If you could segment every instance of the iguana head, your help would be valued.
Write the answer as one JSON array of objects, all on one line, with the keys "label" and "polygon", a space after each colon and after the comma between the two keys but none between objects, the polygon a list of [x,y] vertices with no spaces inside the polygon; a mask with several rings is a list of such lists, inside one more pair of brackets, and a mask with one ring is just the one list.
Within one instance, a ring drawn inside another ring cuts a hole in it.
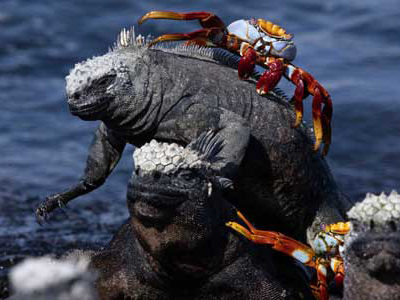
[{"label": "iguana head", "polygon": [[131,201],[127,202],[131,206],[131,212],[141,219],[155,220],[161,222],[167,222],[169,216],[180,209],[181,204],[191,199],[196,199],[199,201],[193,201],[191,205],[196,206],[200,206],[204,204],[206,198],[211,196],[209,190],[212,191],[212,179],[208,175],[209,163],[201,157],[199,153],[190,149],[186,149],[176,144],[159,143],[153,140],[140,148],[135,150],[134,156],[135,166],[135,173],[131,181],[131,186],[129,196]]},{"label": "iguana head", "polygon": [[133,156],[135,163],[135,172],[132,177],[128,194],[128,203],[131,213],[140,219],[149,220],[155,223],[163,223],[174,222],[170,219],[182,213],[185,217],[189,214],[203,214],[210,200],[217,193],[213,189],[218,183],[217,177],[213,175],[212,163],[218,160],[217,155],[222,148],[222,143],[212,130],[203,134],[185,148],[176,144],[160,143],[154,140],[136,149]]},{"label": "iguana head", "polygon": [[145,50],[146,40],[139,35],[136,39],[133,28],[131,31],[122,30],[113,48],[107,53],[101,56],[97,56],[75,65],[66,78],[66,91],[69,108],[72,114],[80,117],[85,120],[107,120],[107,118],[112,118],[118,109],[129,109],[129,107],[135,105],[134,100],[135,96],[140,96],[144,86],[145,76],[138,70],[145,64],[139,59]]},{"label": "iguana head", "polygon": [[222,233],[226,231],[224,224],[224,216],[233,209],[223,200],[221,195],[222,181],[213,175],[212,166],[222,145],[212,131],[200,136],[198,140],[184,148],[175,144],[159,143],[154,140],[135,151],[134,155],[135,165],[135,172],[129,185],[127,199],[128,205],[136,235],[153,257],[160,261],[168,261],[170,268],[179,269],[179,274],[186,273],[196,276],[217,262],[206,253],[223,242]]},{"label": "iguana head", "polygon": [[96,120],[103,119],[111,103],[117,98],[126,95],[132,87],[131,77],[129,71],[128,65],[133,63],[132,58],[113,51],[104,55],[93,58],[81,63],[77,63],[66,78],[66,90],[68,103],[71,113],[85,120]]}]

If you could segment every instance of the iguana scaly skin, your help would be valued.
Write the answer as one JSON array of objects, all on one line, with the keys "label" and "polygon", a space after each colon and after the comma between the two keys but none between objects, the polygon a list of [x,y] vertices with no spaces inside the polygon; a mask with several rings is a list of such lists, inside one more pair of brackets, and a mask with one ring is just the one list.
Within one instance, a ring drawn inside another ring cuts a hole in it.
[{"label": "iguana scaly skin", "polygon": [[396,300],[400,299],[400,195],[393,191],[389,196],[383,193],[380,195],[367,194],[366,198],[361,202],[356,204],[348,213],[351,224],[351,229],[345,241],[344,261],[346,274],[344,284],[344,300]]},{"label": "iguana scaly skin", "polygon": [[304,126],[298,129],[292,128],[294,112],[284,97],[272,92],[263,97],[257,94],[252,81],[239,81],[235,69],[238,58],[219,49],[178,46],[160,46],[155,49],[147,49],[145,40],[133,38],[133,31],[123,31],[115,47],[106,54],[77,64],[66,78],[67,84],[66,88],[69,107],[72,114],[84,120],[101,120],[90,149],[84,174],[77,184],[64,192],[47,197],[46,202],[38,206],[37,215],[40,220],[57,207],[102,185],[117,163],[127,142],[139,147],[153,139],[178,144],[184,146],[203,132],[212,129],[218,129],[226,144],[220,155],[222,159],[213,166],[217,173],[234,181],[234,193],[225,196],[260,228],[279,231],[303,241],[308,237],[313,238],[321,222],[332,223],[342,220],[351,203],[338,189],[323,158],[312,150],[313,143],[309,130]]},{"label": "iguana scaly skin", "polygon": [[200,135],[199,139],[184,148],[175,144],[158,143],[154,140],[137,150],[134,155],[136,169],[130,182],[127,197],[130,219],[122,227],[107,247],[92,258],[92,266],[97,270],[99,277],[97,284],[100,299],[158,299],[195,300],[206,299],[231,300],[250,299],[258,300],[308,299],[312,297],[307,283],[292,262],[280,257],[278,253],[250,243],[229,230],[224,224],[236,215],[233,206],[224,199],[221,190],[228,187],[220,184],[221,180],[214,175],[213,164],[218,162],[218,154],[224,149],[219,136],[212,132]]}]

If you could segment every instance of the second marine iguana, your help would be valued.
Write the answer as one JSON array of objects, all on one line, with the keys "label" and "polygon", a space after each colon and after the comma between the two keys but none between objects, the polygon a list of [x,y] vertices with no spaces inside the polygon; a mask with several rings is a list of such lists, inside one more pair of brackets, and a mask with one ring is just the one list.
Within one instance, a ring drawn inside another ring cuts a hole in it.
[{"label": "second marine iguana", "polygon": [[225,222],[235,217],[235,209],[222,195],[222,189],[229,187],[229,180],[220,180],[215,176],[212,165],[218,161],[223,145],[217,133],[211,131],[202,134],[185,148],[175,144],[159,143],[153,140],[135,151],[135,170],[130,181],[127,196],[130,218],[120,229],[108,246],[93,256],[91,265],[99,275],[96,285],[100,299],[182,300],[187,299],[197,300],[204,299],[232,300],[249,299],[269,300],[288,299],[312,299],[311,293],[301,271],[290,261],[282,259],[277,252],[248,242],[226,227]]},{"label": "second marine iguana", "polygon": [[35,211],[39,221],[44,219],[49,212],[75,198],[101,186],[117,164],[127,143],[139,147],[152,139],[185,145],[196,138],[202,132],[212,129],[218,129],[226,144],[220,155],[224,158],[213,166],[221,175],[234,180],[234,191],[229,199],[260,228],[280,231],[303,241],[311,238],[318,232],[321,223],[333,223],[342,220],[351,203],[338,188],[324,159],[312,150],[313,143],[309,129],[304,126],[296,129],[292,128],[294,111],[283,96],[271,92],[263,97],[257,94],[252,81],[238,81],[236,71],[238,58],[221,49],[180,46],[175,47],[161,46],[150,50],[142,39],[135,39],[133,31],[124,30],[119,37],[116,46],[104,55],[77,64],[66,78],[66,89],[69,108],[72,114],[84,120],[101,120],[90,149],[84,174],[79,182],[66,191],[49,196]]}]

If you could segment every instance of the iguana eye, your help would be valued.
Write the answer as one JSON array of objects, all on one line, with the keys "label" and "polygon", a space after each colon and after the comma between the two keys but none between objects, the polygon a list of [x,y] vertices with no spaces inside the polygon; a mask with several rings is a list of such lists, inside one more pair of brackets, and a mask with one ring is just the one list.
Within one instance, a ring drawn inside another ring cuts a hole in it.
[{"label": "iguana eye", "polygon": [[106,88],[114,81],[116,76],[114,75],[109,75],[104,77],[103,77],[95,81],[95,85],[99,88]]},{"label": "iguana eye", "polygon": [[195,178],[195,173],[190,170],[185,170],[180,172],[179,177],[183,179],[188,181],[193,180],[191,179]]}]

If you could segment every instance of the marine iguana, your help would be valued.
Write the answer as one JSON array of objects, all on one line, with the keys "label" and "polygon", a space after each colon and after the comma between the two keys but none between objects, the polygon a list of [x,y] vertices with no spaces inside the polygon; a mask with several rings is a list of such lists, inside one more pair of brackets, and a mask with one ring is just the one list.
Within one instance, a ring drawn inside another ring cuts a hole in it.
[{"label": "marine iguana", "polygon": [[238,299],[310,299],[312,296],[307,283],[293,264],[279,257],[278,253],[249,243],[225,227],[225,222],[235,216],[235,208],[223,198],[221,189],[229,187],[229,180],[218,180],[211,165],[217,162],[223,146],[217,134],[213,132],[207,132],[185,148],[176,144],[158,143],[154,140],[135,151],[135,171],[130,182],[127,197],[130,219],[122,227],[107,247],[92,257],[92,266],[99,274],[97,288],[101,299],[216,299],[221,300]]},{"label": "marine iguana", "polygon": [[361,202],[356,204],[348,213],[351,224],[351,229],[345,241],[345,249],[343,254],[346,274],[344,284],[344,300],[396,300],[400,299],[400,195],[393,191],[389,196],[383,193],[379,196],[371,194],[367,194],[366,198]]},{"label": "marine iguana", "polygon": [[152,139],[185,145],[196,138],[200,133],[212,129],[218,129],[226,144],[221,154],[224,158],[213,166],[220,175],[234,180],[234,193],[228,198],[259,227],[277,230],[301,240],[310,239],[319,231],[320,223],[333,223],[342,220],[351,203],[338,188],[324,159],[312,150],[311,132],[304,126],[293,129],[293,109],[282,95],[270,93],[263,97],[255,93],[253,81],[237,81],[236,69],[239,58],[221,49],[181,46],[160,46],[149,50],[142,38],[136,39],[133,30],[123,30],[114,48],[104,55],[77,64],[66,78],[66,90],[69,107],[72,114],[84,120],[101,120],[90,149],[84,174],[78,183],[67,190],[47,197],[45,202],[39,205],[36,214],[39,221],[45,219],[48,213],[75,198],[101,186],[117,164],[127,142],[139,147]]}]

